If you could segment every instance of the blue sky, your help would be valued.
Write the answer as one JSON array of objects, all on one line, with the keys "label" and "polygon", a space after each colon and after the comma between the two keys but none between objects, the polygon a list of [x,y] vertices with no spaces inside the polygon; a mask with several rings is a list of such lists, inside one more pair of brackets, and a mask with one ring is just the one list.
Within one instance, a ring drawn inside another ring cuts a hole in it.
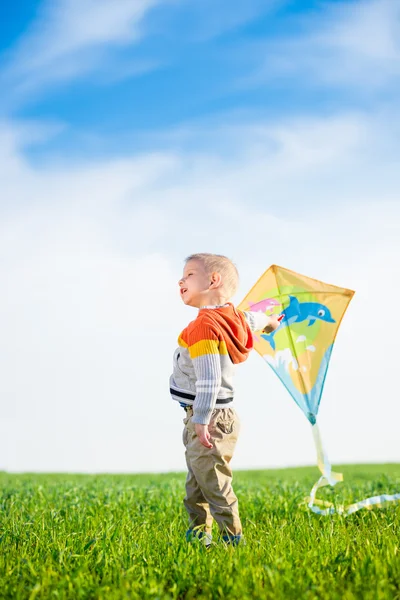
[{"label": "blue sky", "polygon": [[[120,14],[115,18],[114,31],[108,32],[103,23],[97,32],[91,25],[97,18],[106,21],[114,10],[100,10],[102,3],[65,1],[61,2],[27,2],[3,4],[4,15],[1,24],[3,82],[9,92],[2,100],[3,110],[15,118],[42,120],[63,124],[64,130],[51,144],[51,149],[62,152],[64,144],[70,151],[80,152],[83,136],[99,136],[107,145],[133,149],[146,143],[139,134],[179,127],[183,123],[197,123],[212,119],[221,122],[236,122],[239,116],[248,121],[263,118],[269,121],[293,114],[330,114],[339,105],[352,109],[371,105],[371,95],[379,94],[380,86],[368,94],[344,74],[331,81],[313,77],[318,53],[325,53],[326,63],[323,68],[330,69],[335,47],[315,38],[332,24],[340,31],[357,16],[357,2],[320,2],[248,1],[245,8],[240,1],[144,2],[140,14],[135,14],[134,2],[120,2]],[[367,47],[355,48],[353,60],[361,62],[368,52]],[[296,48],[310,56],[296,57]],[[371,57],[378,67],[380,58]],[[340,36],[335,42],[340,51]]]},{"label": "blue sky", "polygon": [[[388,311],[385,289],[390,289],[390,303],[400,295],[397,273],[400,256],[400,149],[399,144],[400,4],[393,0],[312,1],[247,0],[49,0],[2,2],[0,24],[0,276],[6,293],[0,296],[0,342],[2,418],[0,422],[0,470],[139,471],[184,469],[180,435],[181,415],[168,396],[168,380],[178,332],[195,315],[178,300],[177,285],[184,257],[199,250],[229,255],[239,267],[241,282],[235,302],[239,302],[263,271],[273,263],[357,292],[337,338],[321,404],[320,426],[333,462],[400,461],[398,439],[399,405],[396,401],[398,349],[391,320],[379,317]],[[237,407],[243,423],[236,463],[241,468],[315,463],[314,449],[306,421],[280,384],[255,354],[237,374]]]}]

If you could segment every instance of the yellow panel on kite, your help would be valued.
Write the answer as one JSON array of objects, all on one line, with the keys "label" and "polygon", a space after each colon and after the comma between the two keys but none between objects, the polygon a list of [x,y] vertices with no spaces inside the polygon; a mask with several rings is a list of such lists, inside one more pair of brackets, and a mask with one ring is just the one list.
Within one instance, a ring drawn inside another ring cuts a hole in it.
[{"label": "yellow panel on kite", "polygon": [[345,311],[354,294],[352,290],[335,286],[302,275],[273,264],[261,277],[241,303],[238,308],[242,310],[284,315],[279,328],[271,334],[257,333],[254,337],[254,346],[258,353],[264,358],[279,377],[311,423],[315,423],[330,358],[335,338]]}]

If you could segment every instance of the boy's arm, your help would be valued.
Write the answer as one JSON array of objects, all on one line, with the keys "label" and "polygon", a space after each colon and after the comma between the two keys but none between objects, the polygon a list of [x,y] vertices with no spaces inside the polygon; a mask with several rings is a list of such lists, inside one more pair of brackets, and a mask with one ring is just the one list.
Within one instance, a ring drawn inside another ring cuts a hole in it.
[{"label": "boy's arm", "polygon": [[243,313],[252,332],[261,331],[265,333],[270,333],[278,328],[280,324],[279,319],[281,319],[283,315],[282,314],[280,318],[277,314],[274,314],[269,316],[261,312],[243,311]]},{"label": "boy's arm", "polygon": [[262,330],[269,325],[271,321],[271,317],[262,312],[242,311],[250,328],[252,332],[256,332]]},{"label": "boy's arm", "polygon": [[196,397],[193,406],[193,413],[192,422],[196,424],[207,425],[210,421],[212,412],[215,406],[217,397],[221,384],[221,366],[218,337],[210,325],[204,323],[200,323],[193,332],[188,342],[188,350],[194,367],[196,378]]}]

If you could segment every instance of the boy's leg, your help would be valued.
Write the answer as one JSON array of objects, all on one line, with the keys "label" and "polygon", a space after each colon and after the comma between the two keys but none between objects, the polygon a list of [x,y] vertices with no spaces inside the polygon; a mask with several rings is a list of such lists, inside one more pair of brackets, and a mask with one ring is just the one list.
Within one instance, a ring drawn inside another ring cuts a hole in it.
[{"label": "boy's leg", "polygon": [[189,528],[201,527],[202,530],[208,533],[211,533],[213,519],[207,502],[197,482],[189,463],[187,460],[188,472],[186,480],[186,495],[184,499],[184,504],[189,517]]},{"label": "boy's leg", "polygon": [[209,428],[213,449],[207,449],[201,444],[195,432],[193,424],[189,418],[186,425],[187,433],[187,461],[190,466],[196,481],[210,507],[211,514],[217,522],[221,533],[234,541],[239,539],[242,533],[242,528],[239,516],[237,498],[232,488],[232,472],[229,464],[236,444],[239,430],[239,419],[233,409],[216,409],[213,413]]},{"label": "boy's leg", "polygon": [[184,418],[185,427],[183,434],[183,442],[186,449],[185,454],[188,471],[185,487],[186,487],[186,495],[183,502],[189,517],[189,528],[190,530],[196,527],[209,534],[211,534],[213,518],[210,511],[209,506],[202,492],[196,479],[188,459],[188,455],[187,448],[189,432],[187,425],[190,417]]}]

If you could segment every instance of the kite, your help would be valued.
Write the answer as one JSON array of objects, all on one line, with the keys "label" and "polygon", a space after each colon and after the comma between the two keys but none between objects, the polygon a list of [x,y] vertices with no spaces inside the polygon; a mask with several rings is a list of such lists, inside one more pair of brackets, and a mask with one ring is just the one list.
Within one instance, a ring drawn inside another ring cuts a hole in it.
[{"label": "kite", "polygon": [[[317,416],[333,347],[342,319],[355,292],[351,290],[322,282],[273,264],[260,278],[237,308],[244,311],[252,311],[279,315],[280,323],[279,328],[269,334],[265,333],[254,335],[254,348],[275,372],[311,424],[317,452],[317,462],[321,475],[313,487],[307,500],[309,509],[318,514],[327,515],[336,512],[347,515],[363,508],[369,508],[400,500],[400,494],[375,496],[345,507],[316,499],[317,490],[326,485],[333,486],[344,478],[342,474],[334,472],[322,444],[321,436],[317,423]],[[322,505],[328,508],[318,508]]]}]

